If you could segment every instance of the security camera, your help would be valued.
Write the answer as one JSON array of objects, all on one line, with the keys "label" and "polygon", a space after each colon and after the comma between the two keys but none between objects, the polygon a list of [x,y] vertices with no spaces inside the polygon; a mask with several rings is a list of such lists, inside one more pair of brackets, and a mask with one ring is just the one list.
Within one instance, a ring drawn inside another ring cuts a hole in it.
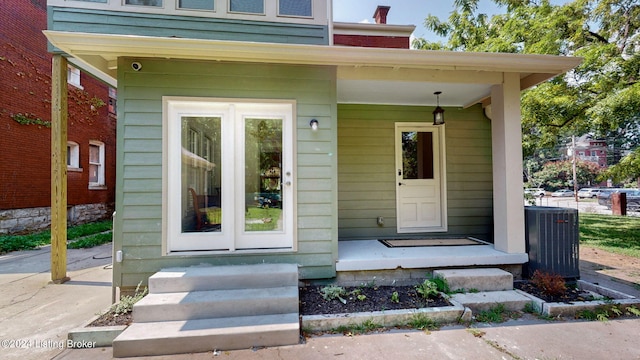
[{"label": "security camera", "polygon": [[140,71],[142,68],[142,64],[139,62],[133,62],[131,65],[132,69],[135,71]]}]

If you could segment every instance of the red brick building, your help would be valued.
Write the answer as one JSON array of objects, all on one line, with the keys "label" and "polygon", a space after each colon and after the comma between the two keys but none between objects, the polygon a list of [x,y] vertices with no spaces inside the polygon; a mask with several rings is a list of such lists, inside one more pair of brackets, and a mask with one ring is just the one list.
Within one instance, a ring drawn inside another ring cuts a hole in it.
[{"label": "red brick building", "polygon": [[[41,33],[47,26],[46,0],[4,0],[0,21],[4,25],[0,30],[0,129],[0,226],[0,234],[45,228],[50,224],[51,178],[51,55],[48,51],[46,37]],[[74,224],[111,217],[115,198],[115,167],[116,133],[115,92],[107,85],[70,65],[68,75],[68,106],[69,110],[68,131],[68,191],[69,223]]]},{"label": "red brick building", "polygon": [[365,23],[344,23],[334,22],[333,31],[333,39],[334,45],[364,47],[389,48],[410,49],[410,36],[415,29],[415,25],[393,25],[387,24],[387,17],[390,7],[388,6],[378,6],[373,16],[375,20],[375,24]]}]

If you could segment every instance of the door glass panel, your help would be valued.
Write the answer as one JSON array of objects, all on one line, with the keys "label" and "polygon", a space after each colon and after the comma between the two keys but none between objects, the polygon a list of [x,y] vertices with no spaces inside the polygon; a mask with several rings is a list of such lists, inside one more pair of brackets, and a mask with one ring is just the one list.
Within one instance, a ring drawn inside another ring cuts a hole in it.
[{"label": "door glass panel", "polygon": [[430,132],[419,132],[413,131],[411,132],[402,132],[402,150],[403,172],[403,179],[434,179],[433,149],[433,134]]},{"label": "door glass panel", "polygon": [[221,117],[181,117],[181,162],[182,196],[181,202],[182,206],[182,232],[220,232],[222,228],[221,170],[219,164],[221,164]]},{"label": "door glass panel", "polygon": [[244,232],[267,231],[283,231],[282,202],[282,135],[283,123],[282,119],[245,118],[245,196],[245,215]]}]

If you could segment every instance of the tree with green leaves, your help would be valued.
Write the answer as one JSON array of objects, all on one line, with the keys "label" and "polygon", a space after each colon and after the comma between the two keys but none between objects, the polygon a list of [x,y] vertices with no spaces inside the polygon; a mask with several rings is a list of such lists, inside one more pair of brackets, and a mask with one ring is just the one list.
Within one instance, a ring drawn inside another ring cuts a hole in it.
[{"label": "tree with green leaves", "polygon": [[[568,160],[563,161],[549,162],[543,165],[542,168],[533,175],[539,185],[548,190],[555,190],[565,188],[573,188],[573,166],[572,161]],[[576,178],[577,182],[580,187],[594,185],[601,170],[597,164],[589,162],[579,161],[576,164]]]},{"label": "tree with green leaves", "polygon": [[[589,133],[617,144],[619,150],[630,150],[640,147],[640,24],[640,3],[636,0],[574,0],[561,5],[551,4],[549,0],[492,0],[506,9],[506,13],[489,17],[478,12],[478,0],[454,0],[454,9],[446,22],[430,14],[425,21],[425,27],[447,39],[446,43],[417,39],[413,45],[419,49],[488,52],[499,52],[577,56],[584,59],[581,65],[569,73],[539,85],[522,94],[523,152],[527,158],[542,148],[553,149],[562,138]],[[620,161],[619,152],[614,152],[612,163]],[[640,150],[635,150],[636,157],[640,154]]]}]

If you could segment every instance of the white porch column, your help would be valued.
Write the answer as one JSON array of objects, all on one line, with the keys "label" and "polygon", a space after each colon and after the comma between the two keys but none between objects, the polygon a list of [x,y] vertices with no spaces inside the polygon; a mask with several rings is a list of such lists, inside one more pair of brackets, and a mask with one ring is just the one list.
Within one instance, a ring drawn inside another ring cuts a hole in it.
[{"label": "white porch column", "polygon": [[496,249],[509,253],[525,253],[525,247],[523,177],[522,161],[520,91],[520,78],[518,73],[504,73],[504,79],[502,84],[494,85],[491,91],[492,140],[493,182],[494,245]]}]

